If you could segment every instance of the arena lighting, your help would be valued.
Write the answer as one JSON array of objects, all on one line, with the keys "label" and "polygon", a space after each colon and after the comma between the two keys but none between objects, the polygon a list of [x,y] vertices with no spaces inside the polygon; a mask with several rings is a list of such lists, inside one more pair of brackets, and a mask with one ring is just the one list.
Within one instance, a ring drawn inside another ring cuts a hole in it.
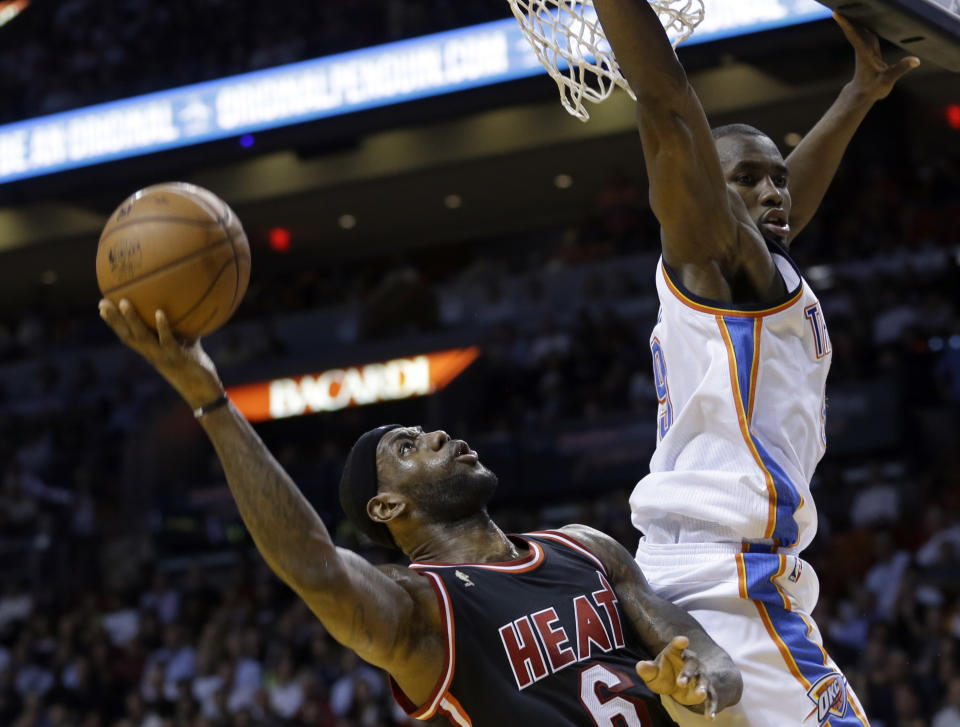
[{"label": "arena lighting", "polygon": [[480,355],[480,348],[475,346],[394,359],[389,361],[336,369],[227,388],[227,392],[236,407],[251,422],[279,419],[313,413],[335,411],[348,407],[429,395],[443,389],[464,371]]},{"label": "arena lighting", "polygon": [[277,227],[268,230],[268,241],[270,248],[276,252],[287,253],[291,247],[291,233],[287,228]]},{"label": "arena lighting", "polygon": [[784,141],[788,146],[792,148],[797,146],[803,139],[803,135],[797,132],[789,132],[784,136]]},{"label": "arena lighting", "polygon": [[946,119],[949,126],[955,130],[960,131],[960,104],[949,104],[946,109]]},{"label": "arena lighting", "polygon": [[0,27],[10,22],[18,15],[30,5],[30,0],[0,0]]},{"label": "arena lighting", "polygon": [[[254,132],[489,85],[545,73],[514,18],[506,19],[140,96],[0,126],[0,184],[8,182],[219,139],[249,135]],[[829,17],[829,10],[814,0],[765,0],[761,3],[738,0],[712,0],[706,18],[687,44],[700,43]]]}]

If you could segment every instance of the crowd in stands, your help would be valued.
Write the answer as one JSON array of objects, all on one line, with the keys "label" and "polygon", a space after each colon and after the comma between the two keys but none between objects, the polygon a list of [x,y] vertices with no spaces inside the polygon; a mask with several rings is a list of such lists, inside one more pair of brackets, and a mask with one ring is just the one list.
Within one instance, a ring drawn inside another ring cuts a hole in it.
[{"label": "crowd in stands", "polygon": [[[119,374],[89,358],[49,359],[47,355],[110,340],[100,321],[69,323],[39,317],[8,333],[5,370],[31,371],[29,380],[0,399],[0,569],[0,724],[18,727],[217,727],[229,725],[322,725],[352,727],[404,724],[382,676],[339,647],[300,603],[266,569],[239,530],[228,496],[215,515],[196,504],[202,524],[190,545],[171,549],[179,523],[129,483],[145,481],[142,441],[174,426],[160,415],[176,405],[158,377],[122,354]],[[822,582],[816,617],[830,650],[860,695],[875,727],[957,727],[960,723],[960,333],[957,201],[943,190],[960,188],[957,160],[942,159],[904,174],[892,168],[860,167],[843,173],[821,216],[794,251],[823,297],[835,356],[828,395],[837,405],[859,382],[876,380],[896,395],[887,441],[830,449],[813,483],[821,518],[818,537],[807,553]],[[651,220],[629,180],[618,178],[602,193],[591,217],[577,230],[547,231],[528,246],[491,242],[423,260],[390,258],[253,286],[239,326],[322,311],[351,299],[356,317],[347,344],[474,329],[485,344],[470,387],[499,394],[496,408],[482,397],[437,398],[436,425],[489,442],[530,439],[553,427],[606,436],[615,424],[638,427],[651,446],[655,406],[646,337],[657,309],[652,284]],[[342,542],[381,560],[341,520],[332,495],[350,438],[384,416],[377,406],[299,420],[278,436],[267,427],[263,433]],[[602,528],[634,547],[625,496],[644,465],[638,461],[616,487],[592,491],[590,475],[581,476],[576,489],[549,482],[562,495],[537,502],[511,497],[509,476],[501,473],[504,496],[494,514],[507,530],[518,531],[580,520]],[[214,356],[242,363],[284,356],[287,345],[277,331],[275,343],[250,349],[223,337]],[[403,329],[383,324],[398,297],[422,300],[421,312]],[[164,484],[171,492],[223,485],[216,468],[200,468],[193,480]],[[594,470],[578,460],[567,477]],[[54,324],[70,333],[50,342]]]},{"label": "crowd in stands", "polygon": [[[132,559],[118,556],[109,563],[123,574],[91,580],[74,591],[56,596],[54,587],[8,584],[0,598],[0,723],[14,727],[120,727],[212,727],[234,725],[373,727],[408,724],[391,701],[385,678],[336,644],[302,603],[273,577],[256,555],[242,551],[232,566],[192,565],[168,569],[127,567]],[[845,520],[828,521],[809,557],[817,564],[824,588],[816,616],[831,651],[864,702],[873,725],[881,727],[956,727],[960,705],[960,575],[960,509],[954,472],[873,468],[867,474],[842,471],[833,491],[820,493],[821,500],[851,493],[855,502],[866,488],[887,487],[906,505],[919,480],[943,477],[953,484],[915,514],[909,505],[904,512],[857,523],[860,511],[855,504]],[[624,492],[564,506],[499,510],[494,516],[510,530],[555,525],[573,518],[628,535]],[[341,542],[362,548],[348,531],[340,530]]]},{"label": "crowd in stands", "polygon": [[[167,447],[199,434],[158,377],[119,348],[92,310],[65,310],[50,296],[0,318],[0,725],[15,727],[375,727],[406,724],[382,675],[339,647],[301,603],[269,573],[243,534],[217,467],[196,466],[196,474],[150,489],[151,472],[171,467]],[[806,556],[818,571],[822,589],[816,617],[829,648],[864,703],[874,727],[960,727],[960,264],[960,158],[946,154],[919,164],[846,164],[818,217],[791,251],[823,299],[834,355],[828,394],[834,407],[832,443],[813,484],[821,517],[818,536]],[[445,246],[443,253],[359,260],[253,281],[237,319],[210,346],[215,359],[227,371],[293,356],[296,343],[283,333],[290,320],[303,317],[338,347],[398,343],[406,337],[475,336],[485,351],[463,386],[399,412],[507,451],[495,518],[511,532],[581,520],[636,546],[625,499],[653,443],[655,402],[647,338],[657,310],[653,278],[658,234],[641,189],[620,173],[613,176],[580,226],[514,239]],[[144,0],[37,0],[0,30],[0,123],[506,16],[504,0],[250,0],[149,3]],[[349,440],[384,417],[382,407],[369,407],[263,427],[262,433],[342,543],[378,560],[390,557],[360,541],[338,513],[334,491]],[[541,502],[511,490],[531,487],[524,449],[509,450],[514,441],[565,452],[570,468],[552,471],[539,490],[561,493]],[[594,462],[568,438],[543,441],[548,430],[602,438],[605,453],[630,465],[610,486],[617,461]],[[616,433],[632,426],[644,445],[607,446]],[[860,407],[864,417],[841,431],[835,414]],[[315,326],[334,312],[340,327]],[[881,398],[892,403],[884,417],[875,415]],[[475,392],[496,392],[496,407]],[[876,397],[859,388],[876,381]]]},{"label": "crowd in stands", "polygon": [[160,3],[138,0],[34,0],[28,8],[0,30],[0,94],[5,102],[0,108],[1,123],[307,59],[505,17],[510,14],[503,0],[325,0],[319,3],[296,0],[182,0]]}]

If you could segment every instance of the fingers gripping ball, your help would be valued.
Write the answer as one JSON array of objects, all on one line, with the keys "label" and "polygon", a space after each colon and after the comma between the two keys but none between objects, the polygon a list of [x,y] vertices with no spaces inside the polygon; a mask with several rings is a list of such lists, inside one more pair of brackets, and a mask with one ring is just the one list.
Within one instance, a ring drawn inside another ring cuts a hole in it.
[{"label": "fingers gripping ball", "polygon": [[179,337],[192,340],[205,336],[223,325],[236,310],[247,288],[250,272],[250,250],[246,236],[237,217],[226,203],[206,189],[185,183],[166,183],[143,188],[123,202],[111,216],[100,237],[96,262],[98,284],[103,296],[117,305],[122,298],[128,299],[146,324],[155,328],[155,310],[165,311],[173,330]]}]

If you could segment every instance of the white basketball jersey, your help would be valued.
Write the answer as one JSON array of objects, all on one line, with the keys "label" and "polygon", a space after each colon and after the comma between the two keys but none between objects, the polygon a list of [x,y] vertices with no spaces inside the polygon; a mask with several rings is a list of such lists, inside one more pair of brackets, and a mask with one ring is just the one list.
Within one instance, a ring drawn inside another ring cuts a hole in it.
[{"label": "white basketball jersey", "polygon": [[656,274],[661,309],[651,339],[655,383],[659,402],[656,449],[650,464],[650,474],[639,482],[631,497],[632,521],[650,543],[707,542],[742,542],[801,549],[810,543],[816,531],[816,513],[809,490],[810,479],[824,451],[825,382],[831,359],[831,348],[819,302],[786,253],[771,244],[771,253],[789,292],[782,300],[760,306],[718,305],[687,292],[661,261]]}]

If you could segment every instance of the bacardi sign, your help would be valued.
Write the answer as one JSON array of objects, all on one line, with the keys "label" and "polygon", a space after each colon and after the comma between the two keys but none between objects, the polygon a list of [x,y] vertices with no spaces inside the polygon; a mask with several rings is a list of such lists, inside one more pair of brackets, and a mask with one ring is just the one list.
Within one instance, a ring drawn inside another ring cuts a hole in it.
[{"label": "bacardi sign", "polygon": [[11,21],[30,4],[30,0],[7,0],[5,1],[0,1],[0,27]]},{"label": "bacardi sign", "polygon": [[480,349],[475,346],[395,359],[383,362],[334,369],[228,388],[228,393],[236,406],[249,421],[260,421],[342,409],[347,407],[428,395],[444,388],[469,366],[479,355]]}]

